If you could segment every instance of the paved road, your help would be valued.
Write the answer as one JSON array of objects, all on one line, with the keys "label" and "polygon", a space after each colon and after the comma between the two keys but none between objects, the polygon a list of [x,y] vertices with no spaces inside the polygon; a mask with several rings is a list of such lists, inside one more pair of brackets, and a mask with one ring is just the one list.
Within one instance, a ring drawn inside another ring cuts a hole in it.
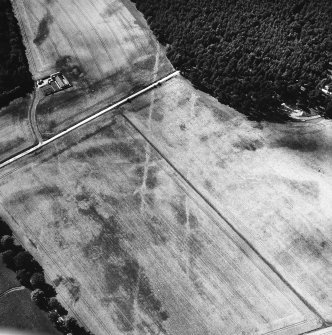
[{"label": "paved road", "polygon": [[38,140],[38,144],[35,146],[5,161],[0,164],[0,169],[34,152],[40,148],[60,138],[76,129],[97,118],[118,107],[147,92],[155,88],[160,85],[164,82],[178,75],[180,71],[175,71],[169,75],[151,84],[145,88],[121,100],[114,104],[79,122],[47,140],[43,141],[37,125],[35,112],[39,99],[39,95],[37,92],[34,96],[33,104],[31,106],[29,112],[30,123],[35,135]]}]

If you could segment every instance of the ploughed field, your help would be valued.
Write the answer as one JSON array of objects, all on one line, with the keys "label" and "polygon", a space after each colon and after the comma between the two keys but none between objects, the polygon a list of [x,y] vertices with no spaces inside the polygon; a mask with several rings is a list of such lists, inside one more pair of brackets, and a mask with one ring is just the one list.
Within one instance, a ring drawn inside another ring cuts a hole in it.
[{"label": "ploughed field", "polygon": [[63,1],[57,0],[38,0],[34,1],[14,0],[13,4],[23,33],[28,52],[28,57],[31,70],[35,79],[39,79],[57,71],[61,71],[74,87],[42,99],[37,108],[37,119],[40,131],[45,137],[49,137],[74,124],[99,110],[163,77],[174,70],[166,57],[163,49],[157,42],[147,25],[143,17],[129,0],[120,1],[114,0],[98,0],[94,1],[84,0]]},{"label": "ploughed field", "polygon": [[[180,76],[102,117],[81,127],[0,171],[0,211],[24,245],[42,265],[48,278],[56,287],[62,302],[94,334],[182,334],[187,335],[216,334],[298,334],[318,328],[325,322],[331,322],[332,300],[331,284],[332,279],[331,210],[331,121],[319,120],[308,123],[275,124],[250,122],[234,110],[219,103],[209,96],[194,89]],[[26,1],[15,0],[14,5],[28,48],[29,60],[35,79],[59,70],[74,84],[72,88],[43,99],[37,106],[37,122],[44,139],[174,71],[140,14],[129,1],[47,0]]]},{"label": "ploughed field", "polygon": [[[22,238],[24,245],[43,266],[49,280],[53,282],[63,303],[95,334],[241,334],[297,334],[319,327],[320,321],[294,293],[229,226],[148,143],[122,115],[107,115],[82,127],[1,171],[0,182],[1,213],[7,219],[15,233]],[[150,120],[160,119],[152,98],[147,114]],[[140,101],[133,101],[133,105],[141,106]]]},{"label": "ploughed field", "polygon": [[214,98],[193,89],[188,82],[180,78],[174,78],[161,87],[140,97],[132,104],[123,107],[125,117],[140,131],[191,185],[195,189],[223,216],[301,296],[328,322],[332,322],[332,225],[332,167],[332,121],[321,119],[310,122],[277,124],[250,122],[234,110],[217,102]]}]

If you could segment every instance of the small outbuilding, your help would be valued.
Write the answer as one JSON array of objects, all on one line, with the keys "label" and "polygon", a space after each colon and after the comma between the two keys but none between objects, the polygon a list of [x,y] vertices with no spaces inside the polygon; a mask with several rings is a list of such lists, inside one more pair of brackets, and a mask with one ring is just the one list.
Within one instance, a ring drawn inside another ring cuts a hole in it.
[{"label": "small outbuilding", "polygon": [[45,96],[56,93],[72,86],[64,75],[60,72],[58,72],[51,74],[51,75],[38,80],[37,80],[36,84],[38,90],[39,89],[43,92]]}]

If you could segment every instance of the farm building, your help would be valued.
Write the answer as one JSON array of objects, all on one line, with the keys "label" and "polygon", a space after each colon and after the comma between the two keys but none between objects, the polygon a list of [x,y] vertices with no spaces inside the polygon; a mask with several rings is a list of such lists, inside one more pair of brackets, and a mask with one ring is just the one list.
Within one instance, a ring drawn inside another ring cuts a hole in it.
[{"label": "farm building", "polygon": [[66,78],[61,72],[57,72],[49,76],[41,79],[37,81],[37,88],[41,89],[45,96],[55,93],[70,87],[72,86]]}]

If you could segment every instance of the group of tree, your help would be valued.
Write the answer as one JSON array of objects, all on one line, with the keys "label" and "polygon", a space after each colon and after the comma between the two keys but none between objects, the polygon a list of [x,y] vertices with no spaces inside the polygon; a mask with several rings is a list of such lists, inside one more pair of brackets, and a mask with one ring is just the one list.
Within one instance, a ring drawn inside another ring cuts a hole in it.
[{"label": "group of tree", "polygon": [[22,41],[22,37],[17,20],[14,15],[12,6],[10,0],[0,0],[0,108],[9,104],[9,102],[19,97],[25,96],[25,95],[33,90],[33,82],[31,73],[29,71],[28,64],[25,52],[25,48]]},{"label": "group of tree", "polygon": [[47,312],[50,320],[58,330],[64,334],[81,335],[91,335],[91,333],[80,326],[74,318],[68,315],[68,311],[64,308],[56,298],[56,292],[54,288],[45,281],[43,269],[30,253],[25,250],[22,246],[16,243],[10,228],[4,220],[0,216],[0,251],[3,261],[7,267],[16,272],[16,278],[20,283],[31,291],[31,299],[38,307]]},{"label": "group of tree", "polygon": [[332,11],[332,0],[175,0],[133,0],[138,8],[145,16],[151,28],[161,43],[167,46],[167,54],[172,64],[182,72],[196,87],[213,95],[221,102],[232,106],[254,119],[265,119],[276,120],[282,118],[281,103],[296,104],[305,110],[318,107],[324,115],[328,104],[328,98],[321,94],[319,86],[327,75],[328,65],[332,58],[332,27],[331,23]]}]

